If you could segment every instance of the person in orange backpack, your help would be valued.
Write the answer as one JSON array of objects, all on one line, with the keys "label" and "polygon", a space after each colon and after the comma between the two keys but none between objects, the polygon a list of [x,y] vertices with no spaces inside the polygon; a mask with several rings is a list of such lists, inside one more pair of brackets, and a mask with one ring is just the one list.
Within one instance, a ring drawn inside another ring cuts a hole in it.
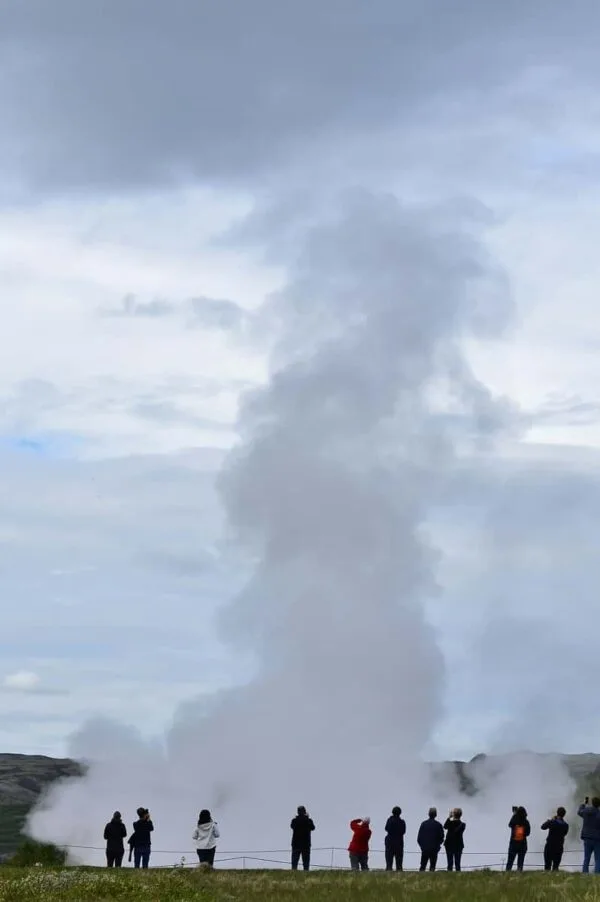
[{"label": "person in orange backpack", "polygon": [[527,838],[530,834],[530,824],[527,817],[527,811],[523,806],[513,807],[513,814],[508,826],[511,831],[506,867],[506,871],[511,871],[516,858],[517,861],[517,871],[523,871],[524,862],[527,851]]},{"label": "person in orange backpack", "polygon": [[360,870],[364,871],[368,871],[369,843],[372,833],[370,826],[370,817],[354,819],[350,822],[350,828],[352,831],[352,837],[348,849],[350,860],[351,869],[356,871]]}]

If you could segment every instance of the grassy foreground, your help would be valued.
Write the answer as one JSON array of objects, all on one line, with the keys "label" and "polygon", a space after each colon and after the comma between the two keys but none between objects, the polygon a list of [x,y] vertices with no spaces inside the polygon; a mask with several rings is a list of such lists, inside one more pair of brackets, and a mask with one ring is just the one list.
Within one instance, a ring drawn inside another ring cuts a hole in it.
[{"label": "grassy foreground", "polygon": [[0,871],[0,902],[107,902],[115,900],[143,900],[147,902],[185,902],[198,899],[208,902],[284,902],[360,902],[390,902],[395,899],[404,902],[540,902],[550,900],[569,902],[600,900],[600,878],[582,875],[533,873],[520,875],[489,872],[454,874],[439,873],[434,875],[409,873],[388,875],[384,873],[354,874],[346,872],[296,873],[277,871],[216,871],[212,874],[197,870],[163,870],[109,872],[91,869],[50,870],[45,868],[13,869],[2,867]]}]

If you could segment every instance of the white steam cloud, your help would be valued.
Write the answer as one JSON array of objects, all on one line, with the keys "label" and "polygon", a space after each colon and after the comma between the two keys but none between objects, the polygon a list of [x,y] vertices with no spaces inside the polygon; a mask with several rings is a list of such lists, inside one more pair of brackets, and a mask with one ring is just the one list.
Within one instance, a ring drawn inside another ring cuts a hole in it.
[{"label": "white steam cloud", "polygon": [[[297,804],[306,804],[317,822],[316,847],[345,846],[349,817],[369,814],[374,818],[375,846],[382,847],[382,822],[393,804],[402,804],[409,823],[408,849],[413,847],[418,822],[432,802],[457,804],[457,784],[451,779],[432,784],[423,762],[424,749],[439,719],[445,678],[443,660],[423,607],[436,590],[436,554],[425,535],[426,514],[451,470],[456,454],[504,429],[512,416],[471,375],[460,346],[472,334],[493,336],[511,314],[505,285],[471,232],[450,210],[406,210],[392,196],[352,195],[303,230],[287,248],[289,282],[261,313],[278,332],[268,386],[246,399],[239,421],[240,442],[221,477],[222,496],[234,536],[257,562],[253,578],[227,612],[222,625],[228,641],[258,657],[261,672],[251,685],[183,709],[164,742],[148,745],[128,729],[110,723],[90,724],[76,737],[71,753],[90,762],[86,778],[57,786],[30,820],[34,837],[74,846],[101,846],[101,827],[116,807],[130,820],[138,804],[150,806],[156,829],[154,864],[170,864],[192,845],[190,837],[199,808],[209,806],[221,824],[222,850],[287,849],[289,819]],[[548,813],[548,775],[526,773],[526,788],[519,781],[529,764],[517,772],[482,781],[491,788],[465,808],[468,847],[505,847],[510,805],[529,801]],[[82,849],[72,852],[76,860],[100,863],[102,854]],[[550,777],[563,798],[566,787],[561,769]],[[486,833],[472,827],[475,816]]]}]

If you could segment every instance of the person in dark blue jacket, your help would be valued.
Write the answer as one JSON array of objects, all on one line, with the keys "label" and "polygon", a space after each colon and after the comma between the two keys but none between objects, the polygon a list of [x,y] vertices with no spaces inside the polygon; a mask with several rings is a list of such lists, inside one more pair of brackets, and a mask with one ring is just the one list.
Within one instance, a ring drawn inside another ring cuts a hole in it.
[{"label": "person in dark blue jacket", "polygon": [[133,854],[135,868],[148,868],[151,851],[151,833],[155,829],[148,810],[141,807],[137,809],[138,820],[133,825],[133,832],[128,841],[130,846],[130,861],[132,852]]},{"label": "person in dark blue jacket", "polygon": [[437,809],[433,807],[429,809],[428,819],[422,822],[418,833],[417,842],[421,850],[421,858],[420,871],[424,872],[429,864],[429,871],[435,871],[439,852],[444,841],[444,829],[441,823],[437,819]]},{"label": "person in dark blue jacket", "polygon": [[584,857],[582,869],[584,873],[588,873],[592,855],[594,856],[594,872],[600,875],[600,798],[594,797],[589,803],[589,798],[586,797],[585,801],[579,806],[578,815],[583,821],[581,833],[581,838],[584,844]]},{"label": "person in dark blue jacket", "polygon": [[555,816],[545,821],[541,826],[541,830],[547,830],[548,834],[544,849],[544,867],[546,871],[558,871],[563,854],[564,848],[564,842],[569,830],[569,826],[565,820],[566,811],[564,807],[559,807]]},{"label": "person in dark blue jacket", "polygon": [[385,827],[385,850],[386,870],[391,871],[395,862],[397,872],[403,870],[404,838],[406,831],[406,824],[401,815],[402,812],[400,807],[396,806],[392,809],[391,815],[387,820]]}]

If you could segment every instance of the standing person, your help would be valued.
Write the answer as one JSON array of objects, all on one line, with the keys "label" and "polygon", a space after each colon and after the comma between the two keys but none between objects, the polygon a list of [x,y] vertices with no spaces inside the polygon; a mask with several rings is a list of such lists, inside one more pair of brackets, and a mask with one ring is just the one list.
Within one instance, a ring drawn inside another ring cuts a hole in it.
[{"label": "standing person", "polygon": [[124,855],[124,840],[127,834],[127,830],[122,820],[121,812],[115,811],[111,820],[107,823],[104,829],[104,839],[106,842],[106,853],[107,867],[112,867],[121,868]]},{"label": "standing person", "polygon": [[569,826],[564,819],[566,812],[565,807],[559,807],[555,816],[545,821],[541,826],[541,830],[547,830],[548,834],[544,849],[544,867],[546,871],[558,871],[564,850],[564,842],[569,830]]},{"label": "standing person", "polygon": [[600,798],[596,797],[592,798],[591,805],[587,796],[585,800],[579,807],[577,815],[583,819],[581,834],[581,838],[584,844],[584,857],[582,869],[584,873],[588,873],[592,855],[594,856],[594,873],[600,874]]},{"label": "standing person", "polygon": [[395,862],[397,872],[403,870],[404,838],[406,831],[406,823],[401,817],[401,807],[395,806],[392,810],[391,816],[387,820],[385,827],[386,836],[385,839],[385,850],[386,870],[391,871]]},{"label": "standing person", "polygon": [[421,850],[421,856],[420,871],[424,872],[429,864],[429,871],[435,871],[438,857],[440,849],[444,841],[444,829],[441,823],[437,819],[437,809],[433,807],[429,809],[427,820],[423,821],[418,831],[417,842]]},{"label": "standing person", "polygon": [[155,829],[148,810],[141,807],[137,809],[138,820],[133,825],[133,833],[129,839],[130,851],[130,861],[132,852],[133,854],[135,868],[148,868],[151,851],[151,833]]},{"label": "standing person", "polygon": [[350,859],[351,869],[357,871],[357,870],[368,871],[369,843],[372,833],[370,826],[370,817],[354,819],[350,822],[350,828],[353,834],[348,849]]},{"label": "standing person", "polygon": [[297,870],[300,858],[301,856],[304,870],[308,871],[310,867],[311,843],[311,835],[315,828],[315,824],[308,814],[304,805],[297,808],[297,815],[291,820],[290,827],[292,833],[291,850],[292,848],[291,861],[292,870]]},{"label": "standing person", "polygon": [[196,844],[196,849],[200,865],[206,865],[212,869],[214,865],[217,844],[217,840],[220,836],[218,825],[213,819],[209,810],[203,809],[200,813],[198,819],[197,824],[192,837]]},{"label": "standing person", "polygon": [[527,817],[527,810],[522,806],[513,807],[513,814],[508,825],[511,831],[507,858],[506,871],[511,871],[516,857],[518,871],[523,871],[525,857],[528,849],[527,839],[531,831],[530,824]]},{"label": "standing person", "polygon": [[453,808],[450,812],[449,816],[444,824],[444,829],[446,832],[446,837],[444,842],[447,858],[447,870],[452,872],[453,868],[458,872],[461,872],[461,860],[464,847],[464,833],[466,825],[462,820],[462,809],[458,808]]}]

